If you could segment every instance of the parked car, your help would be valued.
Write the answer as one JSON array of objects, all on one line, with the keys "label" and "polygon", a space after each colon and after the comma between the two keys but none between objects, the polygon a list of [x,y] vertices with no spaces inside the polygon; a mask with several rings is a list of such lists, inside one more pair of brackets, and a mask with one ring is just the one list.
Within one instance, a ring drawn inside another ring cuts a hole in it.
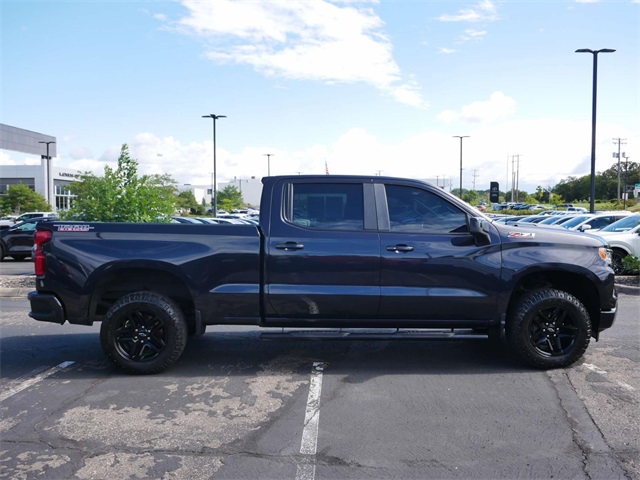
[{"label": "parked car", "polygon": [[201,224],[205,223],[198,219],[191,217],[186,217],[174,216],[172,217],[171,218],[171,223],[193,224]]},{"label": "parked car", "polygon": [[562,224],[563,227],[571,230],[575,230],[583,232],[588,230],[591,231],[597,231],[619,220],[631,215],[631,212],[621,210],[621,211],[597,213],[593,214],[579,215],[568,221]]},{"label": "parked car", "polygon": [[56,212],[41,212],[37,211],[35,212],[27,212],[21,215],[16,218],[15,223],[23,222],[29,219],[42,217],[54,219],[60,218]]},{"label": "parked car", "polygon": [[5,229],[11,226],[15,225],[15,223],[17,216],[4,216],[0,218],[0,229]]},{"label": "parked car", "polygon": [[[34,234],[38,222],[43,221],[43,217],[35,217],[7,228],[0,231],[0,261],[3,261],[6,256],[10,256],[16,260],[23,260],[31,256],[34,243]],[[55,220],[58,218],[47,217],[46,220]]]},{"label": "parked car", "polygon": [[[592,234],[593,236],[597,236],[607,242],[612,250],[612,267],[616,274],[624,273],[623,260],[627,255],[632,254],[640,258],[640,213],[636,213],[627,216],[611,224]],[[587,233],[591,234],[589,230]]]},{"label": "parked car", "polygon": [[560,215],[552,215],[545,219],[537,223],[537,225],[544,226],[558,226],[572,219],[575,215],[567,214]]}]

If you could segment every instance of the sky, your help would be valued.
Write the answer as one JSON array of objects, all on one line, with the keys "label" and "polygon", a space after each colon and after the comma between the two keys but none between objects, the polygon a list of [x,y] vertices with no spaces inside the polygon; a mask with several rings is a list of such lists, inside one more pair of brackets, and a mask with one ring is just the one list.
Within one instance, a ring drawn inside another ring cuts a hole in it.
[{"label": "sky", "polygon": [[[512,188],[515,175],[519,189],[530,192],[590,173],[594,55],[574,50],[611,48],[617,52],[598,54],[596,154],[596,171],[601,172],[616,164],[617,138],[630,161],[640,162],[640,0],[437,1],[423,0],[265,0],[93,1],[2,0],[0,14],[2,29],[0,123],[57,137],[55,166],[102,174],[106,165],[115,166],[122,145],[126,143],[142,174],[168,174],[180,184],[211,185],[213,169],[213,122],[209,114],[227,116],[216,121],[216,176],[219,183],[247,181],[268,175],[329,174],[381,175],[426,179],[449,190],[459,187],[462,154],[462,188],[484,190],[495,180],[503,191]],[[40,158],[2,150],[0,165],[39,164]]]}]

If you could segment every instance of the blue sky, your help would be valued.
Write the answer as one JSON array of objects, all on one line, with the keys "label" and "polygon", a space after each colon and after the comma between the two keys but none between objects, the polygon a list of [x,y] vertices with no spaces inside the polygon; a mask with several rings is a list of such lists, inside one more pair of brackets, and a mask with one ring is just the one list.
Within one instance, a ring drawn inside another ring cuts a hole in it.
[{"label": "blue sky", "polygon": [[[127,142],[143,173],[167,173],[182,184],[209,185],[212,171],[212,121],[201,116],[211,113],[228,117],[217,121],[217,176],[219,182],[267,175],[267,153],[271,153],[270,174],[325,173],[325,161],[331,174],[377,174],[427,179],[458,188],[460,144],[455,135],[469,135],[463,142],[463,188],[487,189],[491,180],[511,188],[513,155],[519,155],[519,187],[527,191],[549,187],[564,178],[590,173],[592,75],[593,55],[573,52],[580,48],[614,48],[617,52],[598,55],[597,171],[605,170],[613,164],[614,138],[626,139],[622,149],[632,161],[640,162],[640,0],[470,1],[247,0],[167,1],[1,1],[2,50],[1,123],[58,137],[56,165],[101,174],[105,164],[115,165],[121,145]],[[38,163],[40,159],[0,150],[0,164]]]}]

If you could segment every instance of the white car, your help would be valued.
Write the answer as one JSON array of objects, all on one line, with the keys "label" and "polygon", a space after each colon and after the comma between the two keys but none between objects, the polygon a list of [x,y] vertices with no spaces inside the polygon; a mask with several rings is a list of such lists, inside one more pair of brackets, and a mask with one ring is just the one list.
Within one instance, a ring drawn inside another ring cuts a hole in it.
[{"label": "white car", "polygon": [[628,255],[632,254],[640,258],[640,213],[628,215],[624,218],[613,223],[599,231],[593,234],[605,240],[612,249],[612,258],[613,268],[616,274],[623,273],[624,269],[621,261]]},{"label": "white car", "polygon": [[601,212],[589,214],[578,215],[571,220],[561,225],[570,230],[575,230],[583,232],[588,231],[598,231],[619,220],[631,215],[631,212],[623,210],[617,210],[619,211]]}]

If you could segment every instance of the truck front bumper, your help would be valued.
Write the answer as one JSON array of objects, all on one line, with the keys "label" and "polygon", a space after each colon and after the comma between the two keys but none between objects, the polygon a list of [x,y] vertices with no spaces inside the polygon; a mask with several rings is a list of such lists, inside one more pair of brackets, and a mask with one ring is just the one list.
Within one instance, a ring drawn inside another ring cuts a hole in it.
[{"label": "truck front bumper", "polygon": [[613,325],[617,312],[617,307],[614,307],[613,309],[605,311],[601,311],[599,321],[598,328],[598,332],[600,332],[611,327]]},{"label": "truck front bumper", "polygon": [[51,294],[42,293],[35,291],[33,291],[28,294],[28,299],[31,305],[31,310],[28,315],[32,318],[36,320],[61,324],[61,325],[65,323],[65,311],[60,301],[55,295]]}]

